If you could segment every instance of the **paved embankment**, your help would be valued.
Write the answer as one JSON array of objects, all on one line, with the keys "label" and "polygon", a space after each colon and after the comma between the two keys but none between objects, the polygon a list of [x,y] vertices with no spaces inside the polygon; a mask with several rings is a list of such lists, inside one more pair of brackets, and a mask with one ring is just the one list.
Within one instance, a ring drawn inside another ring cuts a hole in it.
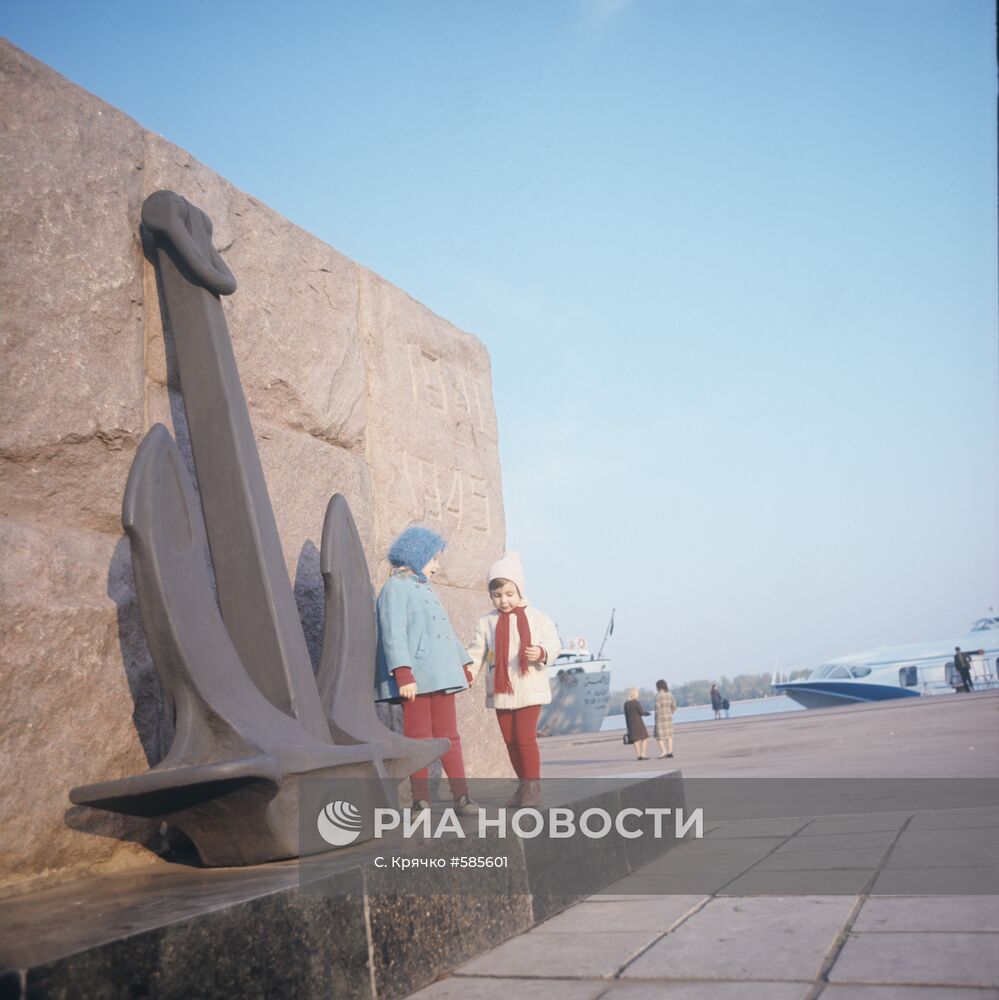
[{"label": "paved embankment", "polygon": [[[598,733],[542,740],[544,777],[557,777],[617,774],[666,766],[681,769],[685,777],[999,777],[999,691],[901,700],[829,709],[691,723],[675,726],[674,759],[658,761],[655,741],[650,739],[648,751],[653,760],[637,763],[632,748],[622,744],[621,733]],[[646,720],[651,735],[651,716]]]},{"label": "paved embankment", "polygon": [[868,802],[856,812],[706,822],[704,840],[683,843],[604,894],[590,898],[462,966],[454,975],[414,995],[421,1000],[489,1000],[516,996],[525,1000],[657,1000],[664,996],[686,1000],[973,1000],[999,996],[999,804],[994,795],[995,781],[981,781],[987,800],[937,808],[914,807],[921,786],[932,789],[975,789],[973,780],[903,781],[907,779],[999,779],[999,693],[982,693],[741,720],[723,720],[677,726],[674,759],[639,762],[615,733],[543,741],[544,775],[554,778],[630,775],[679,766],[693,788],[726,783],[772,788],[772,779],[812,779],[819,791],[855,784],[878,790],[884,802]]}]

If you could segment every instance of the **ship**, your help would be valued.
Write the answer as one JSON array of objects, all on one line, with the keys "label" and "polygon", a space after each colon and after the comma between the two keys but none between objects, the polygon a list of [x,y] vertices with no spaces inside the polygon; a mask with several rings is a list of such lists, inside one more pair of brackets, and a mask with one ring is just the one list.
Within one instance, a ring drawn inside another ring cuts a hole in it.
[{"label": "ship", "polygon": [[602,654],[608,638],[613,633],[614,617],[613,613],[597,655],[591,651],[585,638],[579,637],[563,640],[563,651],[548,668],[553,700],[542,708],[537,730],[539,736],[559,736],[595,732],[601,729],[610,697],[610,660]]}]

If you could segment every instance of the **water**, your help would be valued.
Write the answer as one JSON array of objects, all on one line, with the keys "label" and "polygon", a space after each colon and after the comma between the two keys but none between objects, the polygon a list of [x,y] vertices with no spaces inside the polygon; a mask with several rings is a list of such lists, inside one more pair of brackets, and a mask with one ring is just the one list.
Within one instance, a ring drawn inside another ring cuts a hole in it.
[{"label": "water", "polygon": [[[731,719],[806,710],[786,695],[776,695],[772,697],[732,702],[729,715]],[[709,704],[678,708],[673,717],[675,724],[713,720],[715,715]],[[606,716],[601,727],[601,731],[624,730],[624,715]],[[644,719],[651,733],[655,715],[650,715]],[[643,706],[651,710],[654,706],[650,703]]]}]

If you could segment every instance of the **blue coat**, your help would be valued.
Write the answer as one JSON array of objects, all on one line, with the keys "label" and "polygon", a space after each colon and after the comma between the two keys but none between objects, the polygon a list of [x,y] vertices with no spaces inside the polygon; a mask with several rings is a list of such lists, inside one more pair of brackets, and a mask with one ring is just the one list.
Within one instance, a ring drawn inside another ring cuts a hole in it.
[{"label": "blue coat", "polygon": [[381,590],[377,603],[378,645],[375,681],[375,701],[399,700],[398,686],[390,671],[400,666],[411,666],[419,695],[436,691],[455,692],[468,687],[462,666],[472,660],[457,637],[447,614],[429,583],[421,583],[411,575],[400,574],[391,576]]}]

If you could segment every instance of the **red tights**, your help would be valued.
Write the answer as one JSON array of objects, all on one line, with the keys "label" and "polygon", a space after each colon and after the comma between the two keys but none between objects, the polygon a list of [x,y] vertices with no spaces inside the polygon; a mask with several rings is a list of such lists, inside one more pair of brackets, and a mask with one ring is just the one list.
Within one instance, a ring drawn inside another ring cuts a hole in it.
[{"label": "red tights", "polygon": [[[409,738],[424,739],[445,737],[451,741],[450,749],[442,757],[443,768],[448,777],[452,794],[455,799],[467,792],[464,765],[457,725],[454,694],[439,691],[419,695],[413,700],[403,702],[403,732]],[[412,799],[430,800],[428,770],[424,768],[411,775]]]},{"label": "red tights", "polygon": [[539,704],[516,709],[497,709],[497,717],[512,765],[518,778],[522,780],[538,780],[540,776],[540,755],[537,742],[537,726],[541,709]]}]

